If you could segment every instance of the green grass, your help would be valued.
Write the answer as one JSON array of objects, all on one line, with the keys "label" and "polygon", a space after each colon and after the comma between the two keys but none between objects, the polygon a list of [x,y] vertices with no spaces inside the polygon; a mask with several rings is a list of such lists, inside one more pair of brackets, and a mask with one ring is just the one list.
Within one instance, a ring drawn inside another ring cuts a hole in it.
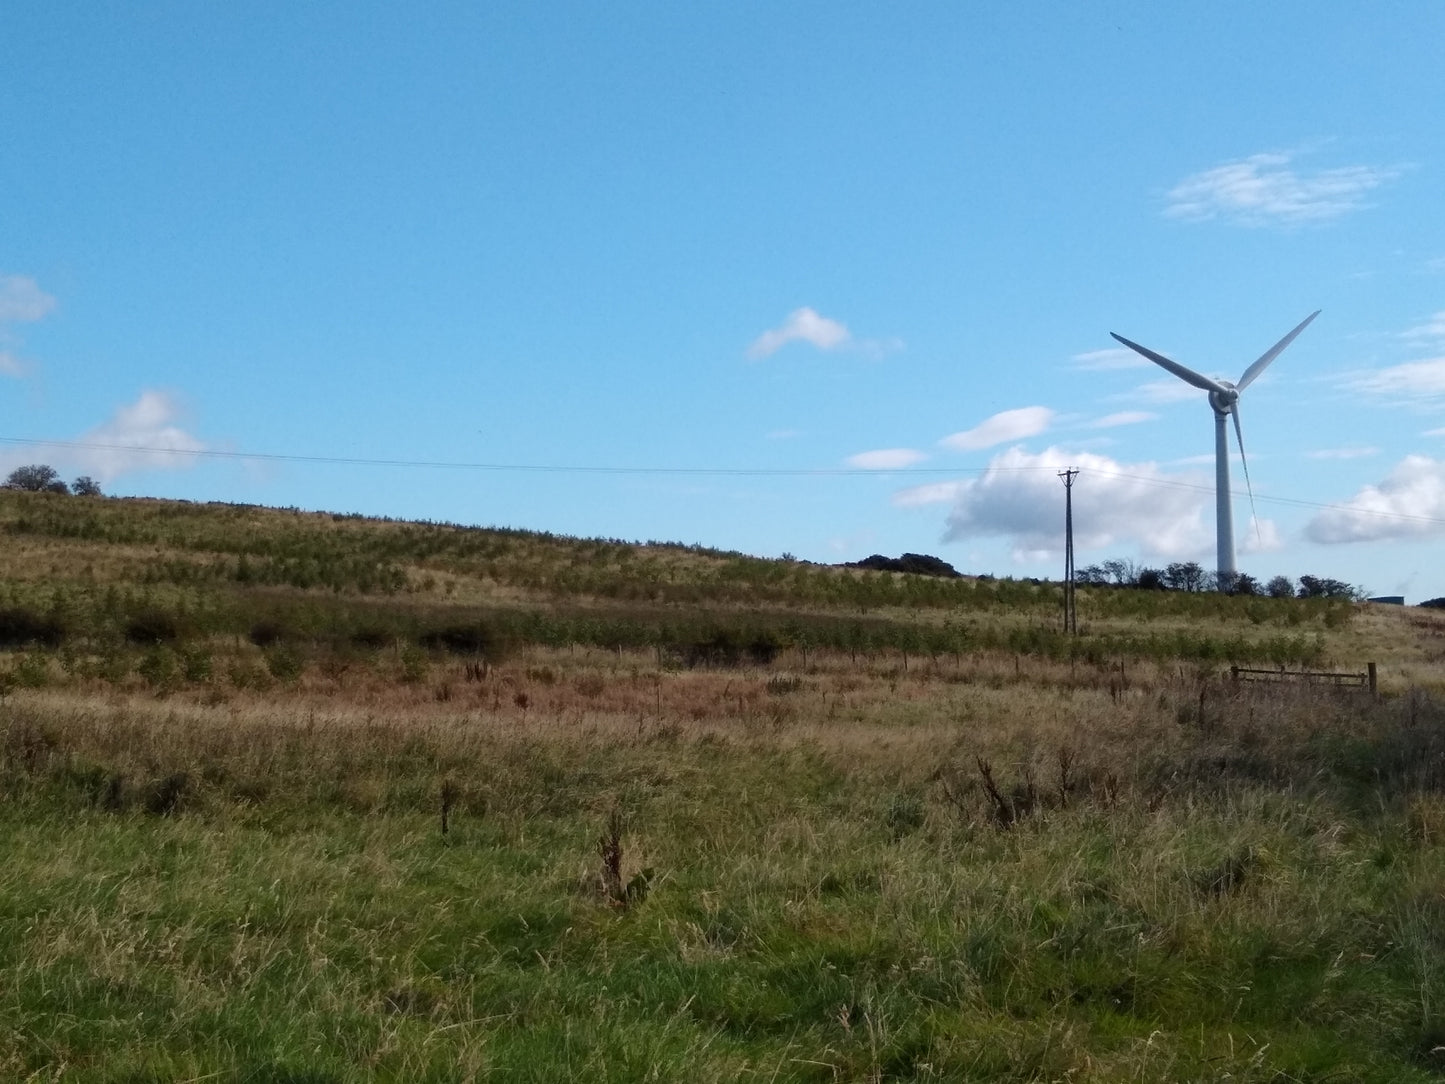
[{"label": "green grass", "polygon": [[[111,813],[82,763],[107,737],[106,711],[70,729],[53,705],[28,711],[45,740],[20,737],[26,707],[10,703],[1,818],[8,856],[0,882],[0,1071],[14,1079],[452,1080],[471,1079],[933,1080],[1184,1079],[1421,1081],[1439,1078],[1445,944],[1445,766],[1416,776],[1402,748],[1440,760],[1443,718],[1382,708],[1352,743],[1321,741],[1326,727],[1261,740],[1257,760],[1200,769],[1246,732],[1247,711],[1203,732],[1141,734],[1135,719],[1098,738],[1109,761],[1132,734],[1132,773],[1112,799],[1080,782],[1067,808],[1048,800],[1008,830],[996,827],[975,787],[957,807],[927,772],[783,745],[776,738],[605,740],[528,734],[459,736],[455,727],[370,733],[361,749],[337,750],[338,732],[267,718],[272,740],[241,749],[180,720],[117,712],[135,795]],[[612,809],[624,814],[624,874],[650,868],[646,895],[624,907],[601,892],[597,840]],[[146,812],[142,764],[156,777],[186,769],[194,781],[170,815]],[[443,838],[436,809],[444,777],[464,795]],[[257,799],[248,772],[275,777],[273,790]],[[1341,730],[1359,713],[1321,703]]]}]

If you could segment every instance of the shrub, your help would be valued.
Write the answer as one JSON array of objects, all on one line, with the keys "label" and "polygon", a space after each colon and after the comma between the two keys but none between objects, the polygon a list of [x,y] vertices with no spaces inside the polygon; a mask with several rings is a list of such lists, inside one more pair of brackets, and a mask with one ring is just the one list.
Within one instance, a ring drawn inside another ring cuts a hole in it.
[{"label": "shrub", "polygon": [[252,689],[259,691],[264,691],[270,687],[272,680],[268,671],[248,662],[236,661],[229,668],[228,675],[232,685],[239,690]]},{"label": "shrub", "polygon": [[780,641],[776,634],[769,632],[763,632],[752,637],[747,646],[747,651],[753,662],[759,665],[770,665],[775,659],[781,647]]},{"label": "shrub", "polygon": [[356,629],[351,632],[349,638],[351,643],[358,648],[373,650],[379,650],[392,644],[397,638],[395,633],[379,626],[368,625]]},{"label": "shrub", "polygon": [[181,636],[180,622],[174,614],[155,608],[149,608],[133,615],[126,623],[123,630],[124,637],[128,642],[141,646],[148,646],[173,642]]},{"label": "shrub", "polygon": [[266,619],[254,623],[249,632],[249,638],[253,644],[264,649],[273,646],[285,637],[287,631],[279,621]]},{"label": "shrub", "polygon": [[304,669],[304,659],[298,650],[285,645],[279,645],[273,647],[265,653],[265,661],[267,669],[273,678],[289,684],[298,680]]},{"label": "shrub", "polygon": [[41,688],[49,683],[49,668],[46,656],[35,653],[21,656],[16,663],[12,672],[15,684],[27,688]]},{"label": "shrub", "polygon": [[419,683],[425,680],[429,667],[429,661],[424,651],[416,645],[408,644],[401,651],[401,680],[409,684]]},{"label": "shrub", "polygon": [[145,654],[136,667],[136,672],[158,691],[163,692],[172,691],[179,686],[182,672],[181,666],[176,653],[164,646],[157,646]]},{"label": "shrub", "polygon": [[187,682],[204,682],[210,679],[212,672],[212,657],[209,651],[203,647],[195,646],[179,651],[179,658],[183,676]]},{"label": "shrub", "polygon": [[0,647],[25,647],[36,645],[53,648],[60,644],[67,630],[56,616],[43,615],[22,607],[0,608]]},{"label": "shrub", "polygon": [[495,660],[501,655],[501,639],[496,633],[481,622],[440,626],[426,631],[418,638],[421,645],[429,649],[446,651],[455,654],[477,656]]}]

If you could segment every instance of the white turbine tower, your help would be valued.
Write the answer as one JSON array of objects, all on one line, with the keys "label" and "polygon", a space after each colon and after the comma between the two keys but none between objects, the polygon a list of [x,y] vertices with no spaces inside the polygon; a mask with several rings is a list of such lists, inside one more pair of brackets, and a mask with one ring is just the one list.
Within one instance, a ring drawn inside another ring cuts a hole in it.
[{"label": "white turbine tower", "polygon": [[1229,481],[1229,448],[1226,418],[1232,417],[1253,511],[1253,498],[1244,451],[1238,405],[1239,396],[1305,328],[1320,313],[1317,309],[1245,370],[1237,384],[1204,376],[1158,353],[1114,333],[1113,338],[1192,385],[1207,392],[1215,418],[1217,566],[1221,591],[1227,589],[1236,576],[1235,549]]}]

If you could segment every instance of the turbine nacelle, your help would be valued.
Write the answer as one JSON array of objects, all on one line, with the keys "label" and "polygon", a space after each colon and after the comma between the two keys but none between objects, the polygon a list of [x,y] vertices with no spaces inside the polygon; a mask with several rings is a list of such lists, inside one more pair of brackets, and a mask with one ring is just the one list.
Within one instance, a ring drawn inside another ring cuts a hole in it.
[{"label": "turbine nacelle", "polygon": [[1219,381],[1219,388],[1209,391],[1208,398],[1211,406],[1217,414],[1226,415],[1235,412],[1240,393],[1235,385],[1226,381]]}]

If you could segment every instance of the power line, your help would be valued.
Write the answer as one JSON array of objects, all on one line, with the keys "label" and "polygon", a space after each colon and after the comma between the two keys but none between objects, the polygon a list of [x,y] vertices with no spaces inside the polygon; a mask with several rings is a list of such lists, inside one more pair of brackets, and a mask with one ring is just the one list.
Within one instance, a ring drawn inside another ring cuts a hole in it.
[{"label": "power line", "polygon": [[[108,451],[231,461],[280,462],[386,468],[449,470],[506,473],[660,476],[773,477],[953,476],[1054,471],[1054,466],[1039,464],[1026,466],[866,468],[772,468],[636,467],[610,465],[538,464],[397,459],[176,448],[35,438],[0,437],[0,445],[60,448],[81,451]],[[1427,524],[1445,525],[1445,518],[1373,509],[1294,498],[1260,495],[1257,501]],[[1181,480],[1092,467],[1083,472],[1129,480],[1152,486],[1214,493],[1212,486]]]},{"label": "power line", "polygon": [[981,474],[994,470],[1024,472],[1039,469],[1035,467],[989,468],[903,468],[891,470],[872,468],[729,468],[592,466],[559,464],[529,464],[396,459],[268,453],[203,449],[182,449],[119,444],[26,438],[0,437],[0,444],[84,450],[115,451],[237,461],[286,462],[395,468],[468,470],[497,472],[641,475],[768,476],[874,476],[894,474],[942,475]]}]

